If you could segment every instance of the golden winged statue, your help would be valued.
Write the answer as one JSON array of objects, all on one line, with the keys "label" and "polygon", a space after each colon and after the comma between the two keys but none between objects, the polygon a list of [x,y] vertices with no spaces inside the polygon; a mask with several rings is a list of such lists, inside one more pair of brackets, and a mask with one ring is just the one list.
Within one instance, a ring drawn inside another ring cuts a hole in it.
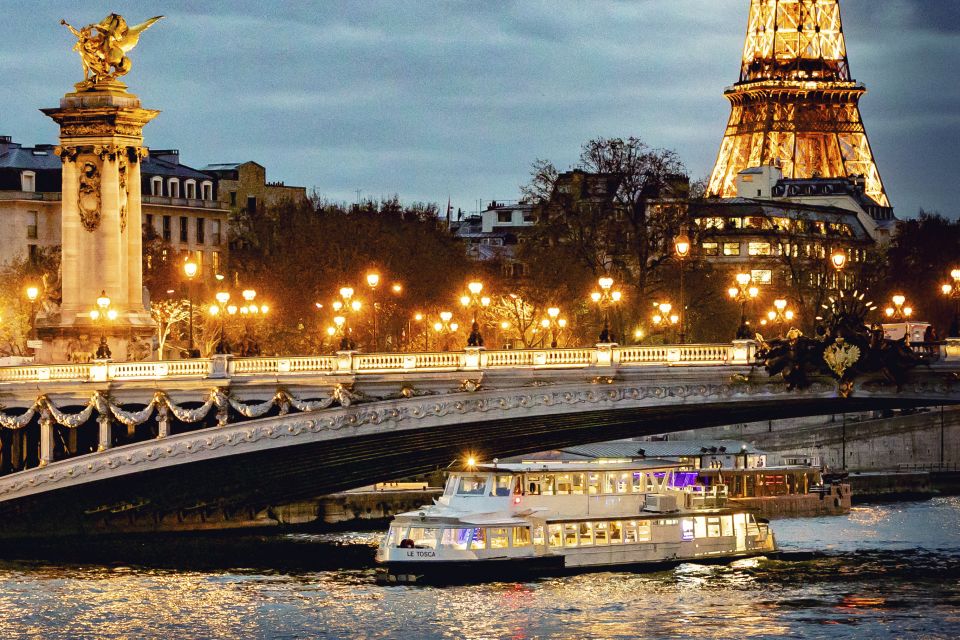
[{"label": "golden winged statue", "polygon": [[113,80],[129,72],[132,63],[126,54],[138,44],[140,34],[164,16],[156,16],[134,26],[129,26],[123,17],[112,12],[100,22],[77,29],[64,20],[59,22],[68,28],[78,40],[73,49],[80,55],[84,73],[83,85],[92,86],[105,81]]}]

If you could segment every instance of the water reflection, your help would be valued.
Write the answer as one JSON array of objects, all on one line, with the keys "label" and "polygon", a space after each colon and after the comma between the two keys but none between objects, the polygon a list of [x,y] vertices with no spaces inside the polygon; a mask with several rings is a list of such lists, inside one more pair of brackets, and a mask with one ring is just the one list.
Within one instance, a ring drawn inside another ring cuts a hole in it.
[{"label": "water reflection", "polygon": [[[716,565],[685,563],[669,571],[593,573],[526,582],[436,587],[375,585],[371,563],[376,534],[301,535],[195,542],[202,550],[191,555],[183,542],[139,545],[160,556],[128,554],[118,547],[103,554],[136,565],[75,564],[64,560],[0,562],[0,638],[151,637],[266,638],[530,638],[543,637],[624,638],[647,637],[749,638],[758,637],[861,638],[905,637],[952,638],[960,637],[960,499],[946,498],[923,503],[858,507],[849,517],[776,521],[777,536],[787,552],[782,559],[751,559]],[[203,544],[219,550],[219,565],[197,571],[194,556],[215,556]]]}]

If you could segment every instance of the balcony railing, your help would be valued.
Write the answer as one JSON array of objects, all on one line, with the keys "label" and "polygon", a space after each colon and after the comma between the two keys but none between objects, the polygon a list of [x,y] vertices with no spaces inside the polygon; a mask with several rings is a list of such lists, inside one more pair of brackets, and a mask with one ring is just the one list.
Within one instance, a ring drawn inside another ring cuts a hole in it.
[{"label": "balcony railing", "polygon": [[752,362],[755,346],[749,340],[731,344],[656,346],[635,346],[599,345],[592,348],[504,350],[467,349],[459,352],[392,353],[340,352],[335,355],[236,358],[220,355],[204,359],[125,362],[96,361],[88,363],[10,366],[0,368],[0,384],[28,384],[48,382],[93,382],[187,378],[233,378],[246,379],[259,376],[347,375],[376,373],[380,374],[417,372],[502,370],[512,368],[555,369],[668,366],[746,365]]},{"label": "balcony railing", "polygon": [[224,210],[220,201],[216,200],[207,200],[192,198],[176,198],[146,195],[143,195],[141,199],[142,204],[146,204],[195,208]]}]

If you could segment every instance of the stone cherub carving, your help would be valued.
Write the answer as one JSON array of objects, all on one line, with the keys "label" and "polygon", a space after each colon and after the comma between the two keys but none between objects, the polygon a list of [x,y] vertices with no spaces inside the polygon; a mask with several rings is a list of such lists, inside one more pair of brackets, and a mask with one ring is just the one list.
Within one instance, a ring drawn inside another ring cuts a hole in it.
[{"label": "stone cherub carving", "polygon": [[79,53],[84,71],[84,85],[93,86],[104,81],[113,80],[129,72],[132,63],[126,54],[136,46],[141,33],[164,16],[157,16],[135,26],[128,26],[124,18],[117,14],[112,13],[98,23],[85,26],[78,30],[64,20],[60,21],[61,25],[66,26],[78,39],[73,49]]}]

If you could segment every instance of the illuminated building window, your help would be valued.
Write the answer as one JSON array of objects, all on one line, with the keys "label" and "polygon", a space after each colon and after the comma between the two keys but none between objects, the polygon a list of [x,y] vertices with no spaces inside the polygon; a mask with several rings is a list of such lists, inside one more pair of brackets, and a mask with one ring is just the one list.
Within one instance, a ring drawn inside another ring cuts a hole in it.
[{"label": "illuminated building window", "polygon": [[767,256],[771,255],[771,247],[769,242],[750,242],[748,248],[748,254],[751,256]]},{"label": "illuminated building window", "polygon": [[772,281],[772,270],[767,270],[755,269],[751,271],[751,281],[755,284],[769,285]]},{"label": "illuminated building window", "polygon": [[723,256],[740,256],[740,243],[723,243]]},{"label": "illuminated building window", "polygon": [[211,265],[213,273],[220,273],[222,264],[221,259],[221,255],[219,251],[213,251],[211,254]]},{"label": "illuminated building window", "polygon": [[703,255],[708,256],[719,256],[719,244],[715,242],[703,242],[702,247]]}]

